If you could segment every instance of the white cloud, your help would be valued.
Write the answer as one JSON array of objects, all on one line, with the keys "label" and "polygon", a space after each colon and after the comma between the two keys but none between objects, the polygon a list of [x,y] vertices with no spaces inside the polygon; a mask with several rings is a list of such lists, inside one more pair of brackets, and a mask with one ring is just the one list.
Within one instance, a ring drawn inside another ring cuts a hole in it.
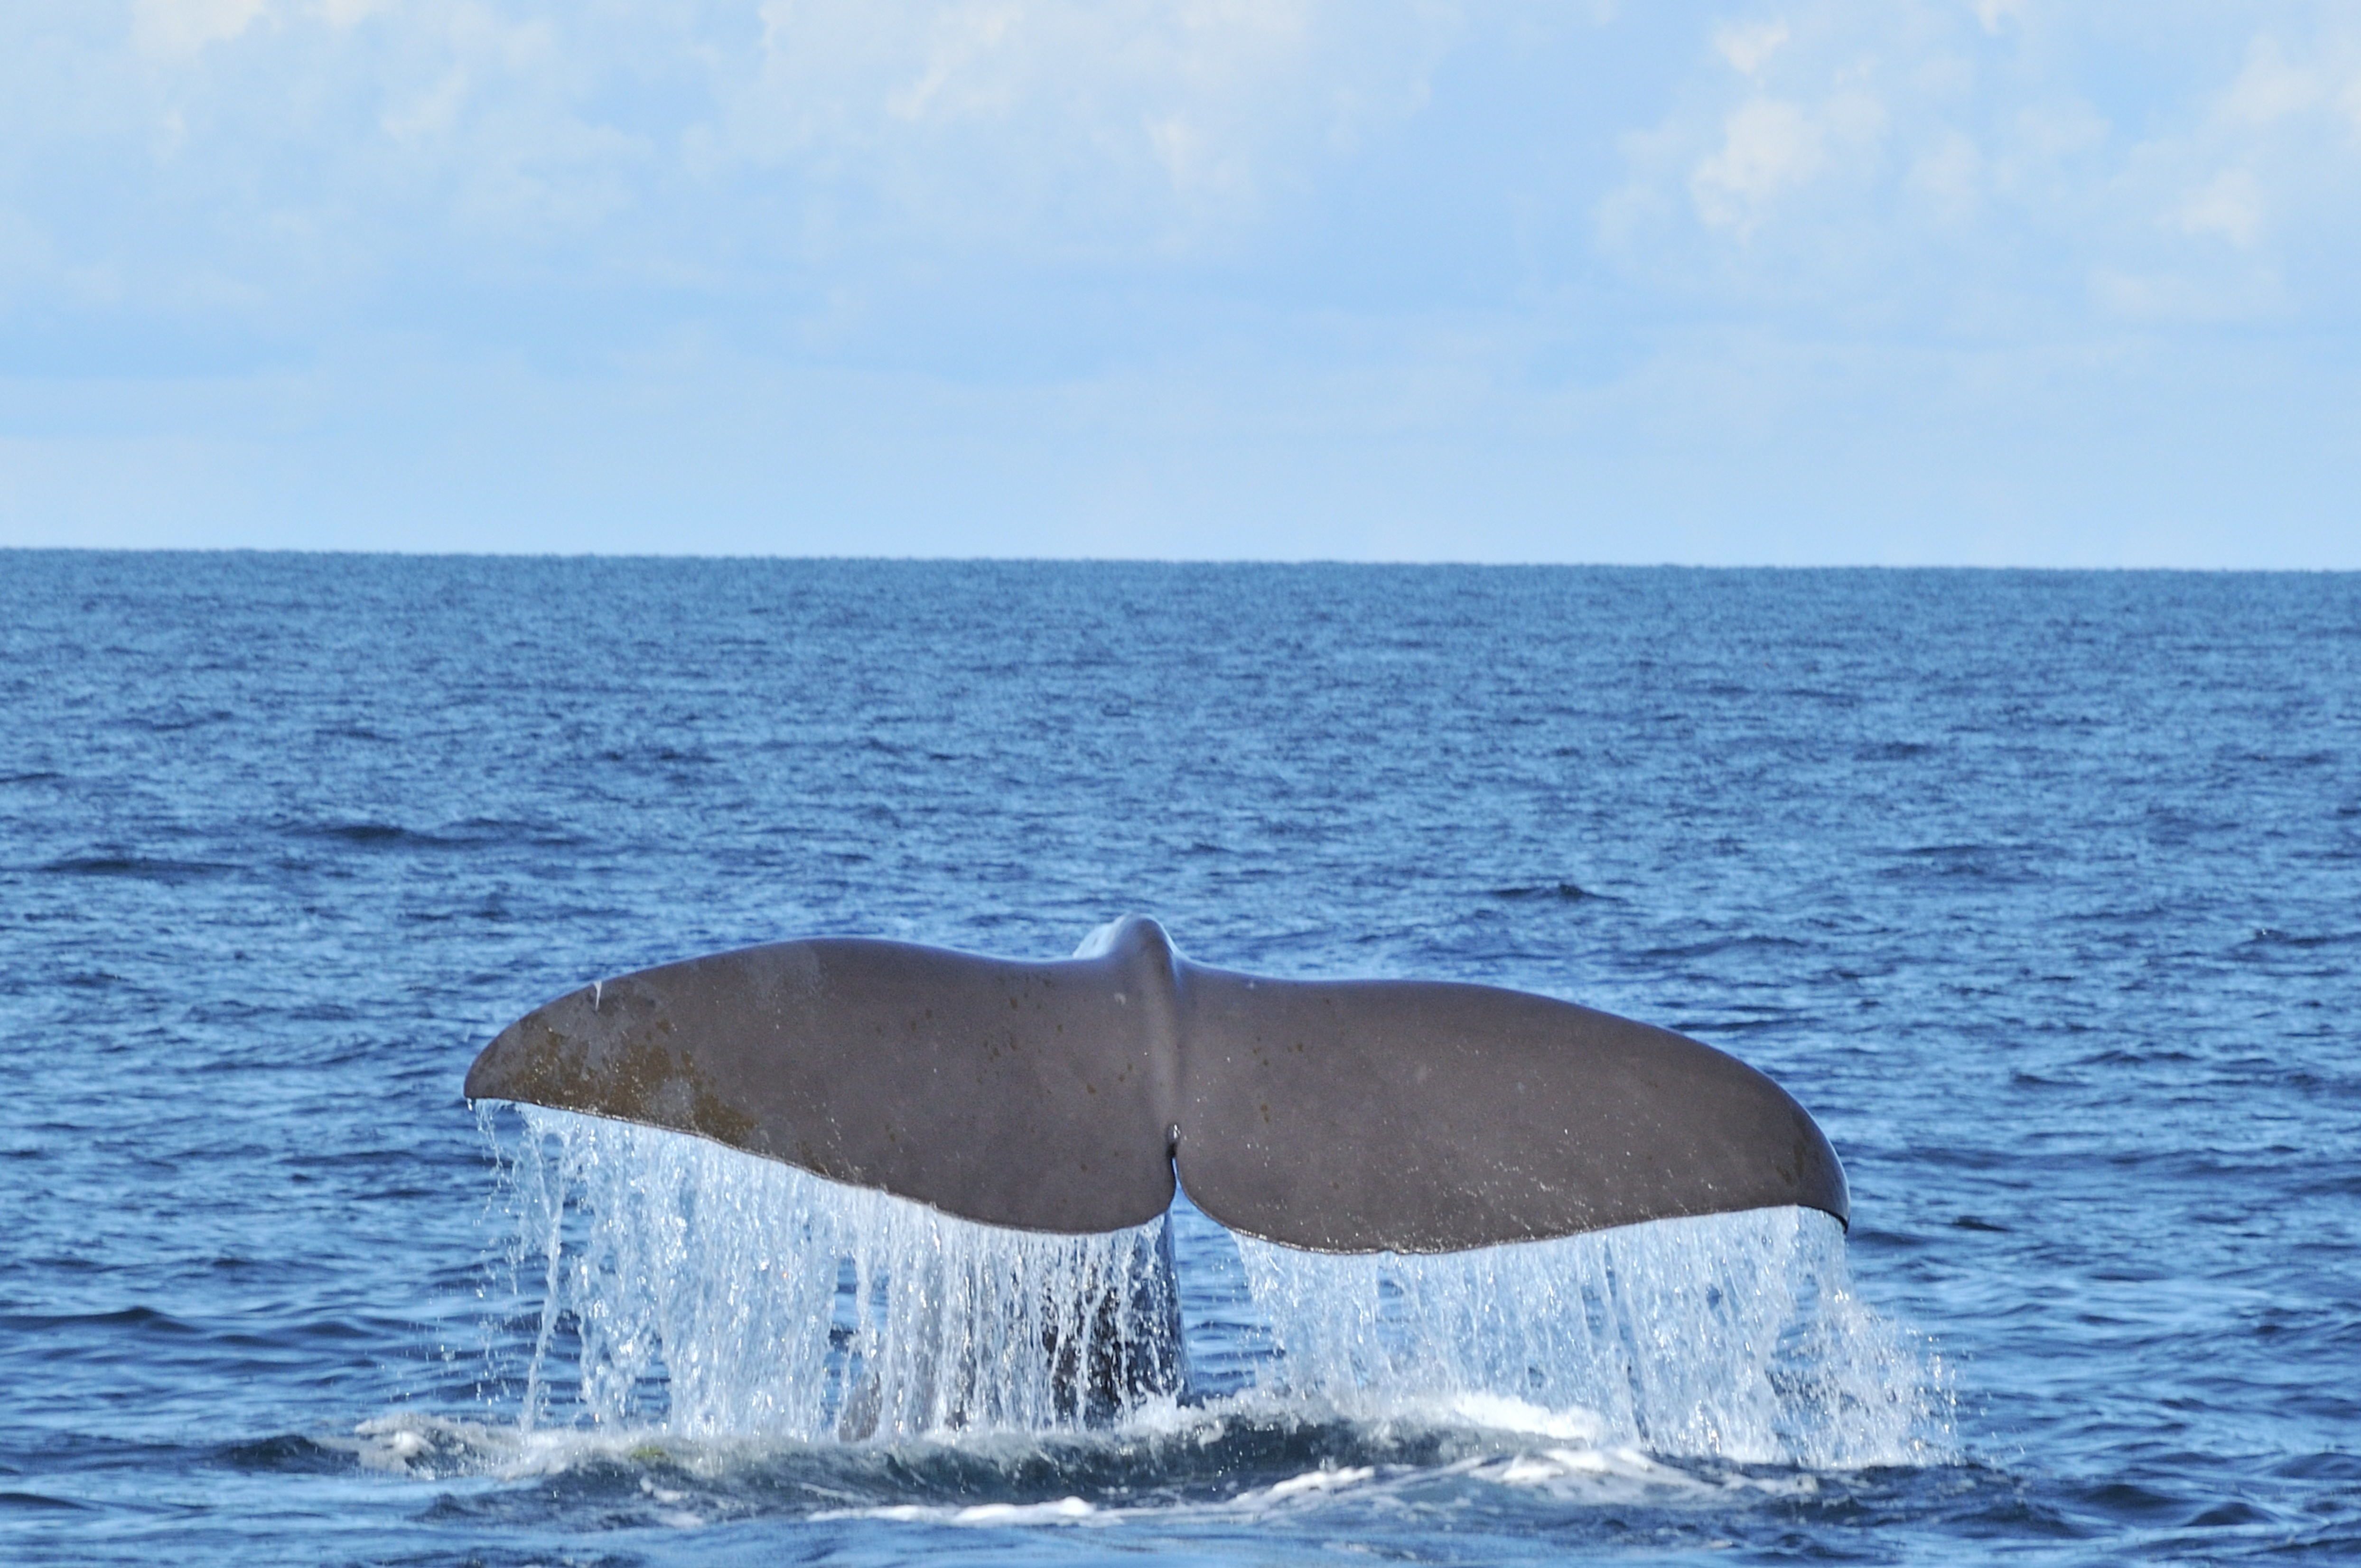
[{"label": "white cloud", "polygon": [[373,16],[392,10],[400,0],[318,0],[318,11],[332,26],[342,28],[354,27]]},{"label": "white cloud", "polygon": [[[2267,299],[2242,298],[2202,278],[2182,271],[2131,272],[2102,265],[2092,269],[2088,281],[2092,300],[2104,316],[2151,325],[2217,324],[2250,317],[2271,302]],[[2268,287],[2255,291],[2268,295]]]},{"label": "white cloud", "polygon": [[145,52],[164,56],[184,56],[198,52],[208,45],[235,39],[246,32],[266,11],[269,0],[136,0],[132,8],[132,37],[137,46]]},{"label": "white cloud", "polygon": [[2263,197],[2256,178],[2245,169],[2225,171],[2190,194],[2172,214],[2181,231],[2194,235],[2216,235],[2241,248],[2252,248],[2261,233],[2264,220]]},{"label": "white cloud", "polygon": [[469,92],[470,75],[465,65],[454,64],[422,92],[409,94],[400,103],[389,107],[379,118],[387,134],[401,143],[447,134],[456,128]]},{"label": "white cloud", "polygon": [[1759,97],[1740,105],[1726,117],[1723,145],[1696,166],[1688,182],[1697,211],[1707,225],[1736,231],[1741,237],[1752,233],[1779,195],[1817,177],[1828,161],[1819,127],[1799,104]]},{"label": "white cloud", "polygon": [[857,183],[897,225],[957,244],[1006,245],[1021,233],[1064,255],[1107,255],[1111,247],[1162,256],[1229,243],[1279,192],[1302,186],[1324,162],[1353,155],[1370,133],[1418,114],[1456,23],[1451,13],[1421,5],[1349,6],[1334,0],[772,0],[762,7],[762,51],[752,73],[719,72],[711,155],[756,167],[801,170],[840,188]]},{"label": "white cloud", "polygon": [[2033,156],[2045,160],[2056,160],[2088,152],[2104,143],[2112,132],[2111,124],[2088,103],[2078,97],[2062,96],[2031,104],[2017,110],[2008,123],[2015,141]]},{"label": "white cloud", "polygon": [[[1597,242],[1631,284],[1699,299],[1942,330],[2001,331],[2095,316],[2205,322],[2355,307],[2336,258],[2361,250],[2361,14],[2319,0],[2275,4],[2262,14],[2186,4],[2064,9],[1941,0],[1824,1],[1745,15],[1708,30],[1710,55],[1664,93],[1662,116],[1620,137],[1623,179],[1592,205]],[[2136,34],[2181,62],[2172,71],[2127,68],[2124,39]]]},{"label": "white cloud", "polygon": [[[1495,9],[1424,0],[697,0],[556,8],[522,0],[130,0],[134,51],[107,13],[74,0],[22,0],[87,46],[63,71],[5,18],[0,65],[0,170],[101,169],[71,188],[113,192],[107,210],[182,226],[133,245],[60,182],[48,198],[0,191],[52,239],[58,267],[170,294],[174,269],[248,279],[254,297],[289,301],[407,279],[522,278],[540,269],[760,291],[794,278],[799,313],[875,295],[891,274],[1215,266],[1252,279],[1284,236],[1332,235],[1328,259],[1460,251],[1427,271],[1546,297],[1588,266],[1661,298],[1943,312],[1949,300],[2086,300],[2092,269],[2183,278],[2256,300],[2235,268],[2279,269],[2292,299],[2321,286],[2285,266],[2291,246],[2326,258],[2361,168],[2361,27],[2324,0],[2271,0],[2261,14],[2103,0],[2076,10],[2009,0],[1739,0],[1720,16],[1505,0]],[[2138,28],[2187,68],[2131,71],[2121,42]],[[1483,139],[1396,163],[1396,153],[1455,123]],[[1650,84],[1626,82],[1619,58],[1673,62]],[[151,68],[203,54],[203,71]]]},{"label": "white cloud", "polygon": [[1757,76],[1791,36],[1788,25],[1783,20],[1747,25],[1729,25],[1718,30],[1713,39],[1716,49],[1735,71],[1749,76]]},{"label": "white cloud", "polygon": [[1981,205],[1985,174],[1985,159],[1973,139],[1955,130],[1939,135],[1931,146],[1912,162],[1906,184],[1927,202],[1939,222],[1954,226],[1965,225],[1976,215]]},{"label": "white cloud", "polygon": [[2290,65],[2276,40],[2267,36],[2256,38],[2250,47],[2246,66],[2223,97],[2221,110],[2228,118],[2265,126],[2312,107],[2323,98],[2323,85],[2315,71]]},{"label": "white cloud", "polygon": [[[1010,36],[1026,17],[1023,5],[1001,3],[961,5],[939,13],[930,27],[926,57],[916,77],[887,94],[884,106],[893,116],[910,121],[994,117],[1008,113],[1019,97],[1022,63],[1011,60]],[[773,5],[765,10],[766,36],[774,31],[774,15],[782,8]]]},{"label": "white cloud", "polygon": [[[490,231],[599,221],[636,207],[676,215],[705,201],[721,209],[675,229],[643,225],[620,239],[627,253],[667,244],[693,269],[714,249],[847,257],[862,246],[948,247],[1022,264],[1227,255],[1322,175],[1425,109],[1431,73],[1465,24],[1451,0],[697,0],[555,7],[516,0],[130,0],[137,59],[206,68],[124,75],[85,0],[23,0],[28,9],[0,20],[0,140],[26,109],[5,53],[14,36],[69,27],[90,74],[83,99],[139,121],[137,161],[165,154],[188,178],[218,181],[211,194],[183,193],[235,228],[238,204],[305,209],[354,238],[373,224],[396,249],[427,241],[452,224],[477,244]],[[141,168],[112,182],[128,199],[152,175]],[[38,70],[19,49],[15,75]]]},{"label": "white cloud", "polygon": [[1986,34],[1997,34],[2005,21],[2021,21],[2030,8],[2030,0],[1974,0],[1974,11]]},{"label": "white cloud", "polygon": [[1847,88],[1813,105],[1758,95],[1737,105],[1724,119],[1720,145],[1694,165],[1687,182],[1695,211],[1707,227],[1729,231],[1743,240],[1752,236],[1787,196],[1835,172],[1859,175],[1876,156],[1887,115],[1876,96]]}]

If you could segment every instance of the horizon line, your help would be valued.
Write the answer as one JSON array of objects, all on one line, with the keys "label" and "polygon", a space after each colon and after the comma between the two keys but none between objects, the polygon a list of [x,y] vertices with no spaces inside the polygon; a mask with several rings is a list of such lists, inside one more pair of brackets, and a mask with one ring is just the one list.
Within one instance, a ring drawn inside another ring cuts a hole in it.
[{"label": "horizon line", "polygon": [[877,554],[743,552],[431,550],[269,545],[99,545],[0,544],[0,555],[232,556],[520,562],[784,563],[887,565],[1027,565],[1417,569],[1750,572],[1915,572],[1996,574],[2203,576],[2357,576],[2361,566],[2251,566],[2147,565],[2053,565],[1955,562],[1751,562],[1509,560],[1401,557],[957,554]]}]

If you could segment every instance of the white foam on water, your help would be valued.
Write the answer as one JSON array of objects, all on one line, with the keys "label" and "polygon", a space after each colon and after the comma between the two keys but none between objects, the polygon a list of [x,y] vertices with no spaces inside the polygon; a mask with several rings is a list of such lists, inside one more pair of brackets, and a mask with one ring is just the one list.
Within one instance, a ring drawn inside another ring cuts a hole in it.
[{"label": "white foam on water", "polygon": [[817,1520],[859,1519],[931,1523],[972,1527],[1017,1527],[1116,1522],[1120,1511],[1103,1510],[1082,1497],[1072,1496],[1046,1502],[964,1505],[890,1505],[869,1508],[821,1510],[809,1517]]},{"label": "white foam on water", "polygon": [[1242,1494],[1237,1502],[1246,1505],[1279,1502],[1292,1497],[1335,1492],[1370,1480],[1377,1472],[1371,1465],[1321,1468],[1287,1478],[1259,1491]]},{"label": "white foam on water", "polygon": [[1091,1518],[1098,1512],[1095,1507],[1079,1497],[1072,1497],[1035,1504],[1001,1503],[975,1505],[961,1508],[951,1515],[951,1522],[968,1525],[999,1525],[1072,1522]]},{"label": "white foam on water", "polygon": [[[1095,1353],[1164,1332],[1138,1314],[1129,1283],[1162,1265],[1165,1221],[1103,1236],[1045,1235],[985,1226],[687,1136],[615,1121],[525,1108],[526,1135],[507,1163],[519,1284],[540,1286],[541,1313],[517,1449],[496,1467],[522,1471],[556,1461],[570,1442],[914,1441],[1078,1431],[1088,1422],[1074,1375]],[[1939,1360],[1858,1300],[1837,1223],[1814,1212],[1781,1209],[1644,1224],[1575,1237],[1436,1255],[1326,1255],[1236,1237],[1249,1312],[1268,1332],[1248,1388],[1194,1412],[1166,1398],[1132,1398],[1113,1415],[1134,1436],[1202,1427],[1212,1442],[1225,1420],[1351,1420],[1394,1429],[1478,1429],[1523,1439],[1524,1455],[1480,1470],[1504,1486],[1686,1485],[1647,1456],[1834,1469],[1938,1462],[1949,1456],[1949,1390]],[[370,1444],[377,1463],[407,1466],[412,1438],[390,1429]],[[1256,1507],[1292,1495],[1284,1481],[1252,1497]],[[1306,1490],[1348,1482],[1299,1478]]]},{"label": "white foam on water", "polygon": [[1365,1419],[1422,1408],[1445,1418],[1609,1449],[1822,1469],[1928,1463],[1945,1452],[1950,1422],[1941,1369],[1916,1343],[1861,1303],[1852,1288],[1840,1225],[1817,1212],[1784,1208],[1651,1223],[1565,1238],[1442,1255],[1319,1255],[1239,1237],[1246,1288],[1279,1352],[1264,1383]]},{"label": "white foam on water", "polygon": [[1443,1420],[1494,1430],[1576,1442],[1595,1443],[1606,1436],[1606,1423],[1593,1411],[1576,1408],[1552,1410],[1512,1397],[1487,1392],[1460,1393],[1442,1402],[1439,1413]]}]

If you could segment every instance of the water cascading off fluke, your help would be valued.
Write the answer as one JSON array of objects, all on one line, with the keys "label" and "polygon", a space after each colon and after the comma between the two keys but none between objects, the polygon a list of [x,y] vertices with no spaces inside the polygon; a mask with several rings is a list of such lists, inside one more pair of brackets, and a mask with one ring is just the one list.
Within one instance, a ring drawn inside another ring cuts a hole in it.
[{"label": "water cascading off fluke", "polygon": [[[1071,1237],[990,1227],[679,1134],[605,1119],[526,1107],[521,1138],[499,1120],[518,1282],[540,1322],[525,1378],[527,1423],[703,1442],[853,1440],[893,1444],[994,1433],[1042,1434],[1139,1422],[1169,1431],[1175,1404],[1212,1398],[1205,1419],[1502,1426],[1670,1454],[1825,1466],[1918,1463],[1942,1437],[1941,1385],[1912,1343],[1852,1294],[1841,1230],[1825,1215],[1792,1208],[1674,1220],[1452,1254],[1321,1254],[1227,1234],[1181,1203],[1144,1228]],[[1205,1367],[1179,1363],[1180,1313]],[[1183,1397],[1175,1387],[1202,1369],[1204,1380]]]},{"label": "water cascading off fluke", "polygon": [[511,1261],[540,1300],[541,1327],[526,1380],[526,1421],[582,1420],[612,1431],[651,1426],[701,1439],[742,1435],[893,1441],[972,1431],[1059,1431],[1103,1425],[1178,1395],[1186,1377],[1167,1223],[1071,1237],[988,1227],[660,1129],[525,1107],[523,1138],[509,1146],[507,1179],[522,1224]]}]

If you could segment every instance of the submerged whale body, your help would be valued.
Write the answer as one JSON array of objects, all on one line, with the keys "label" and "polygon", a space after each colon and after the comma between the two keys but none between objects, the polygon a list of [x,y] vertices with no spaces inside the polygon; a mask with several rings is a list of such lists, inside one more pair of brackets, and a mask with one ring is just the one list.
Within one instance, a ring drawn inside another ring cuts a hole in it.
[{"label": "submerged whale body", "polygon": [[674,1129],[994,1225],[1079,1234],[1138,1226],[1165,1212],[1180,1182],[1199,1208],[1231,1229],[1294,1247],[1328,1252],[1442,1252],[1569,1234],[1655,1219],[1797,1204],[1849,1219],[1847,1185],[1833,1149],[1803,1108],[1769,1079],[1726,1054],[1672,1032],[1537,995],[1480,985],[1409,981],[1283,981],[1217,970],[1183,959],[1155,921],[1133,916],[1099,929],[1071,959],[1025,962],[862,938],[794,940],[664,965],[583,988],[537,1009],[499,1034],[467,1072],[467,1097],[533,1103]]}]

